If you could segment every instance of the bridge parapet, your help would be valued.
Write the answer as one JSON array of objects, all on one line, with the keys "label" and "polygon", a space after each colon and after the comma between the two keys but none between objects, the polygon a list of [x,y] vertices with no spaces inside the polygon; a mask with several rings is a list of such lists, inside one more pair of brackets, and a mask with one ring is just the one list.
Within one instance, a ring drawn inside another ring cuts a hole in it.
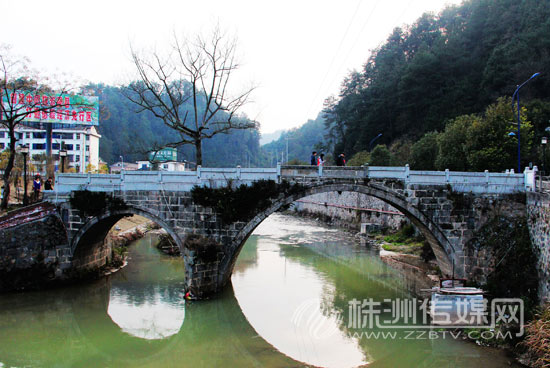
[{"label": "bridge parapet", "polygon": [[249,184],[258,180],[274,180],[279,182],[283,179],[302,182],[322,182],[326,180],[354,180],[358,182],[372,179],[401,181],[405,186],[418,185],[447,185],[453,192],[483,194],[504,194],[530,191],[534,191],[536,169],[526,169],[524,173],[457,172],[446,171],[418,171],[410,170],[408,165],[401,167],[386,167],[368,166],[354,167],[312,166],[292,166],[278,165],[277,168],[204,168],[198,167],[197,171],[173,172],[130,171],[119,174],[61,174],[56,177],[55,195],[65,195],[77,190],[103,191],[107,192],[124,191],[171,191],[188,192],[195,186],[222,187],[229,182]]}]

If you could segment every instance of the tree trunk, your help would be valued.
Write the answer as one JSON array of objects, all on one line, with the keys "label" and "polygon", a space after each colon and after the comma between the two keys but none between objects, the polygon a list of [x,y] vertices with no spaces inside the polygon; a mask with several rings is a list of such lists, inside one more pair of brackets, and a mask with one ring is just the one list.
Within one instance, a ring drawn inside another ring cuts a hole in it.
[{"label": "tree trunk", "polygon": [[202,165],[202,142],[201,138],[196,138],[195,140],[196,158],[196,165]]},{"label": "tree trunk", "polygon": [[9,201],[10,193],[10,178],[11,172],[13,168],[15,159],[15,141],[16,143],[15,137],[10,137],[10,153],[6,167],[4,170],[3,178],[4,188],[3,196],[1,204],[1,209],[7,209]]}]

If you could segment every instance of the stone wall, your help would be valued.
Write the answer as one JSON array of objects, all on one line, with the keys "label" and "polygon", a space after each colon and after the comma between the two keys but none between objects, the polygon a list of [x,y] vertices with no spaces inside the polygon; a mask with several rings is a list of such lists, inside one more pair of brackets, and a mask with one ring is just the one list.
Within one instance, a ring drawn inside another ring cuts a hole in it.
[{"label": "stone wall", "polygon": [[112,254],[112,243],[107,236],[105,240],[101,240],[94,244],[87,244],[87,248],[81,247],[75,252],[73,259],[73,265],[74,269],[89,269],[87,270],[96,269],[104,266],[111,260]]},{"label": "stone wall", "polygon": [[0,291],[18,290],[32,288],[39,288],[48,283],[62,277],[64,270],[71,269],[71,250],[68,244],[67,234],[61,218],[55,213],[50,213],[45,216],[11,226],[7,226],[0,231]]},{"label": "stone wall", "polygon": [[530,231],[531,240],[538,253],[538,258],[539,290],[539,295],[542,300],[550,301],[550,193],[537,193],[533,192],[528,194],[527,205],[528,222]]},{"label": "stone wall", "polygon": [[334,225],[359,231],[361,227],[361,223],[366,223],[376,225],[372,227],[387,228],[393,230],[398,230],[403,224],[408,222],[407,218],[396,209],[387,203],[381,200],[361,193],[351,192],[328,192],[309,196],[294,202],[290,209],[296,212],[308,215],[318,216],[327,220]]}]

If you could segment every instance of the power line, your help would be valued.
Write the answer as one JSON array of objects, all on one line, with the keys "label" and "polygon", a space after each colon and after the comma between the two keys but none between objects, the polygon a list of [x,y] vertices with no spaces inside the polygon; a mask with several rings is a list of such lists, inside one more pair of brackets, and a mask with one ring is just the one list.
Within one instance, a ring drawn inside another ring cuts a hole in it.
[{"label": "power line", "polygon": [[[337,71],[340,71],[345,65],[351,53],[355,48],[361,36],[375,11],[378,6],[380,2],[380,0],[378,0],[363,25],[354,42],[346,55],[346,56]],[[335,73],[334,76],[329,85],[333,85],[333,84],[338,76],[339,73]]]},{"label": "power line", "polygon": [[306,120],[308,117],[310,112],[315,101],[319,95],[336,59],[351,27],[361,5],[361,0],[358,0],[356,7],[353,14],[343,35],[340,40],[340,42],[336,51],[333,55],[332,59],[320,84],[315,95],[312,99],[308,108],[307,113]]}]

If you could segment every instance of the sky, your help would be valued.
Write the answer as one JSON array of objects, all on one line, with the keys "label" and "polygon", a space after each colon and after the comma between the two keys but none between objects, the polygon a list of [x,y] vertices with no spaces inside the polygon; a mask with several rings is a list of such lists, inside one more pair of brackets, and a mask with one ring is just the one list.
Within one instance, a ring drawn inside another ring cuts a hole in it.
[{"label": "sky", "polygon": [[412,23],[425,12],[437,13],[447,5],[460,4],[461,0],[285,0],[272,1],[250,0],[212,0],[208,1],[168,0],[145,1],[109,0],[80,1],[56,0],[45,1],[29,0],[22,1],[0,0],[2,19],[0,23],[0,44],[10,45],[14,54],[28,56],[33,67],[45,73],[67,73],[80,80],[115,85],[127,83],[136,72],[130,58],[130,44],[139,49],[167,48],[173,34],[192,36],[201,33],[206,33],[217,24],[238,40],[238,56],[242,66],[232,83],[234,93],[253,84],[257,86],[250,103],[243,107],[243,113],[260,123],[262,133],[297,127],[316,117],[323,107],[324,100],[331,95],[337,95],[342,81],[351,71],[361,69],[373,49],[381,45],[395,27]]}]

